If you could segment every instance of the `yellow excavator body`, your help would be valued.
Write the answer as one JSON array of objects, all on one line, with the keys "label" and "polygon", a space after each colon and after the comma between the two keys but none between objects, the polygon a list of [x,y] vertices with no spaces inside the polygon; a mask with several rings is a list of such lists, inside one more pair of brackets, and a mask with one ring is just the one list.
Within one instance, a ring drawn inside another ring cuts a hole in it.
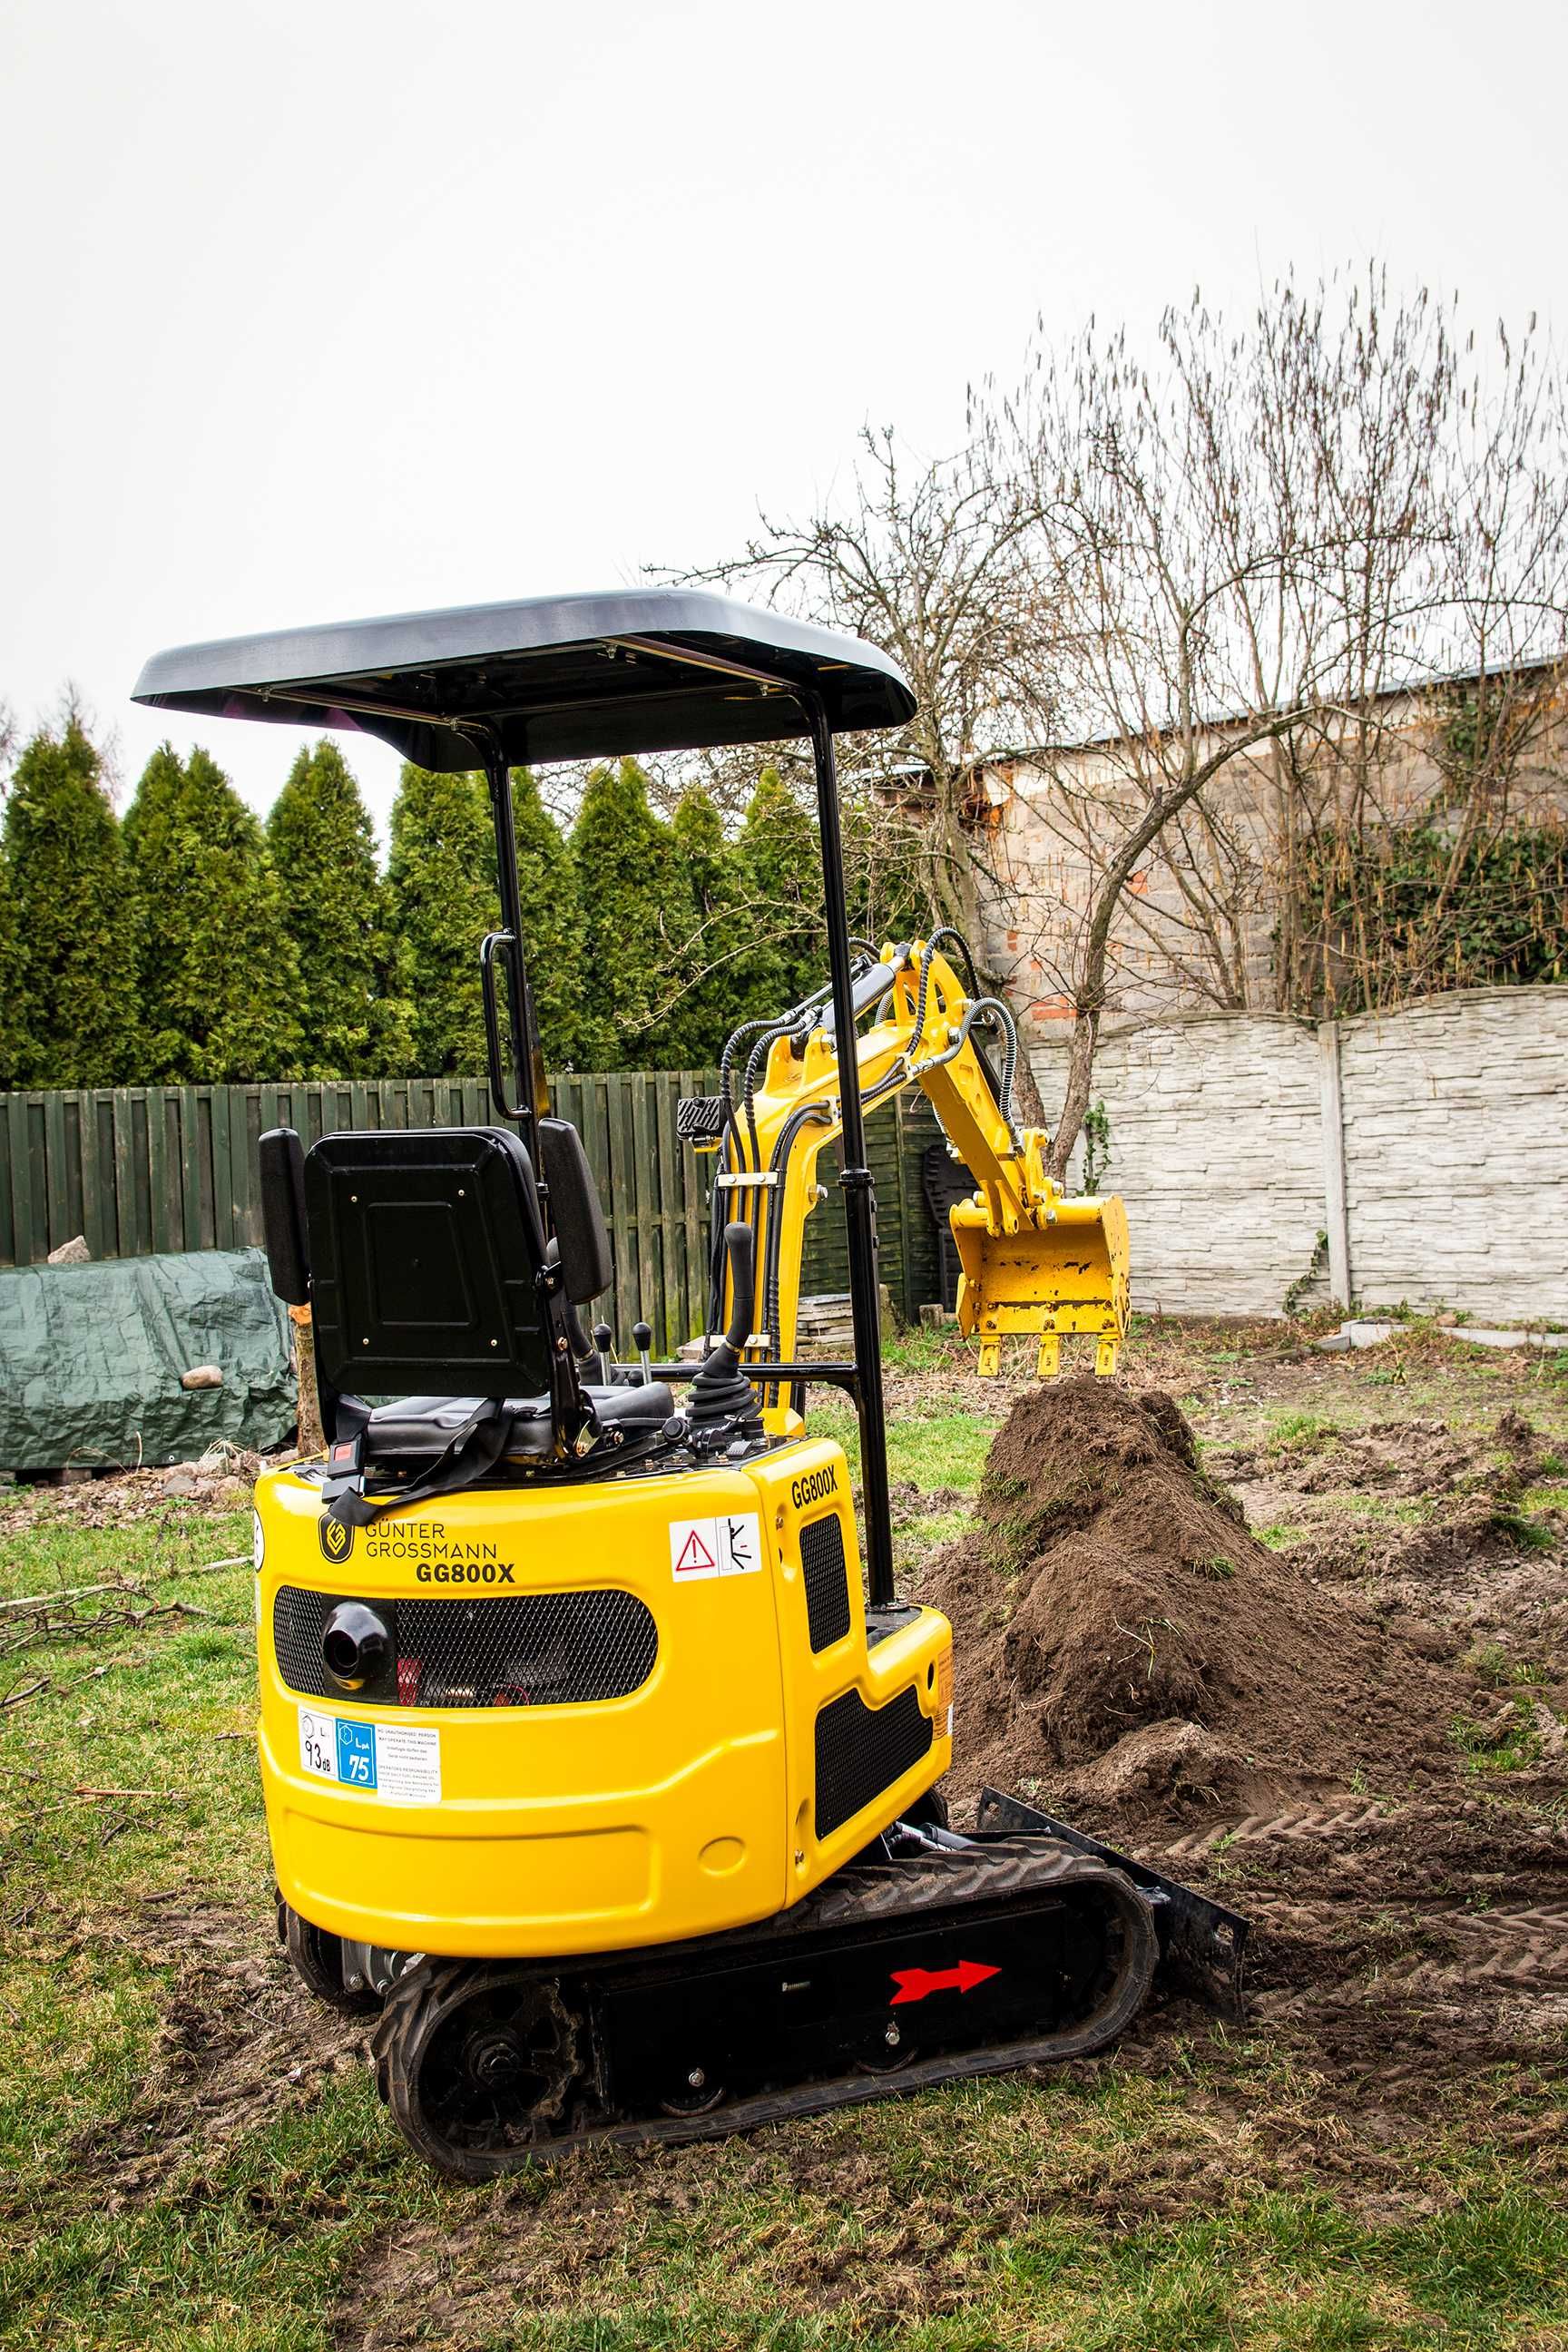
[{"label": "yellow excavator body", "polygon": [[[1015,1118],[1018,1029],[955,932],[876,951],[847,934],[834,736],[909,723],[917,699],[884,654],[851,639],[686,588],[523,600],[179,648],[148,663],[137,696],[152,708],[310,724],[352,719],[436,773],[485,772],[500,920],[479,950],[492,1125],[262,1134],[258,1162],[271,1286],[308,1330],[325,1447],[258,1480],[255,1520],[260,1763],[284,1945],[304,1986],[342,2011],[371,2012],[376,2085],[410,2147],[449,2177],[473,2182],[595,2144],[700,2138],[994,2072],[1089,2056],[1125,2029],[1165,1960],[1235,1987],[1246,1923],[1017,1800],[984,1790],[972,1827],[954,1828],[939,1784],[952,1760],[952,1639],[946,1617],[900,1594],[880,1371],[875,1196],[861,1115],[920,1086],[975,1188],[953,1218],[964,1270],[961,1312],[994,1370],[1005,1332],[1092,1336],[1107,1370],[1126,1320],[1126,1230],[1119,1202],[1063,1200],[1042,1134]],[[714,1153],[707,1342],[698,1361],[654,1362],[651,1325],[632,1325],[638,1365],[616,1362],[614,1326],[580,1318],[613,1287],[616,1257],[583,1136],[550,1108],[529,977],[513,799],[519,763],[810,736],[830,979],[779,1015],[740,1023],[722,1047],[717,1093],[680,1102],[677,1131]],[[838,1141],[855,1349],[847,1361],[795,1353],[802,1250],[822,1150]],[[853,1401],[861,1526],[843,1447],[805,1431],[807,1396],[831,1385]]]},{"label": "yellow excavator body", "polygon": [[[939,1780],[952,1760],[952,1632],[939,1612],[909,1606],[868,1623],[847,1462],[837,1444],[821,1439],[781,1446],[739,1465],[550,1489],[479,1487],[351,1531],[324,1517],[321,1481],[305,1466],[265,1474],[257,1486],[261,1771],[276,1875],[283,1902],[320,1927],[362,1946],[476,1958],[605,1952],[712,1933],[767,1918],[799,1902]],[[394,1630],[395,1658],[379,1684],[349,1692],[324,1669],[322,1627],[345,1599],[365,1602]]]}]

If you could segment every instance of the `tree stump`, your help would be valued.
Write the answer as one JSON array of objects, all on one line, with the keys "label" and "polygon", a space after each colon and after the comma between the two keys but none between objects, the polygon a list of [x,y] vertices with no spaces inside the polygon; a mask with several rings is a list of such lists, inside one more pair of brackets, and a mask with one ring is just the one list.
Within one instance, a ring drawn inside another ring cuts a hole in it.
[{"label": "tree stump", "polygon": [[321,1416],[311,1327],[311,1308],[291,1306],[288,1310],[293,1328],[293,1350],[298,1398],[298,1445],[300,1455],[312,1455],[324,1453],[326,1442]]}]

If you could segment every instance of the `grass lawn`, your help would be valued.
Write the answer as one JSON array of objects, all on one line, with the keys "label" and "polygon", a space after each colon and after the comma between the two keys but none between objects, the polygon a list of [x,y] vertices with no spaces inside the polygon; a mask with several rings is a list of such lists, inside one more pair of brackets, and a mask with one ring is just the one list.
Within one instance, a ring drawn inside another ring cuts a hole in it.
[{"label": "grass lawn", "polygon": [[[1043,2347],[1100,2352],[1452,2347],[1452,2352],[1568,2352],[1568,2217],[1563,2203],[1563,2067],[1478,2054],[1467,2074],[1439,2073],[1394,2119],[1358,2104],[1333,2058],[1286,2024],[1229,2026],[1179,2002],[1150,2017],[1115,2054],[1050,2076],[998,2078],[684,2151],[600,2152],[478,2191],[435,2181],[403,2147],[376,2102],[351,2023],[312,2008],[277,1954],[251,1721],[254,1665],[248,1514],[164,1502],[119,1520],[76,1488],[0,1511],[0,1599],[94,1584],[136,1587],[82,1599],[100,1630],[0,1655],[0,2339],[7,2347],[318,2347],[427,2343],[626,2352],[635,2347]],[[1005,1397],[970,1380],[948,1344],[923,1340],[894,1367],[890,1464],[905,1559],[959,1528]],[[1208,1351],[1165,1330],[1149,1350],[1213,1441],[1289,1449],[1389,1410],[1357,1366],[1293,1400],[1244,1346]],[[1431,1410],[1468,1411],[1447,1366],[1408,1373]],[[831,1406],[816,1422],[854,1447],[851,1418]]]}]

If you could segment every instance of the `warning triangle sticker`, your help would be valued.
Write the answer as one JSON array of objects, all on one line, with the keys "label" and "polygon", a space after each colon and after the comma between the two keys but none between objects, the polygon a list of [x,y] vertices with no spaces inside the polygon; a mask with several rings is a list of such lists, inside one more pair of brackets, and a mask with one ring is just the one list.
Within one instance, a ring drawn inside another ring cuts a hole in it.
[{"label": "warning triangle sticker", "polygon": [[702,1541],[698,1530],[693,1527],[675,1564],[676,1574],[712,1569],[716,1564],[714,1557]]}]

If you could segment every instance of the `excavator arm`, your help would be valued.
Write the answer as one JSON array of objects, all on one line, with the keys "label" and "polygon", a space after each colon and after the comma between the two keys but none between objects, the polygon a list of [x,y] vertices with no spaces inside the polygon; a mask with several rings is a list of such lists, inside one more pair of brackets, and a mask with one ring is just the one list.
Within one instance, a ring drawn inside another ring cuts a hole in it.
[{"label": "excavator arm", "polygon": [[[866,955],[854,983],[858,1027],[851,1054],[843,1052],[826,991],[774,1020],[746,1024],[725,1046],[719,1097],[682,1106],[684,1130],[698,1149],[715,1151],[714,1232],[734,1218],[752,1224],[759,1277],[752,1356],[789,1361],[795,1351],[805,1220],[826,1194],[816,1175],[819,1155],[839,1137],[841,1090],[851,1066],[868,1116],[915,1085],[927,1095],[952,1152],[976,1180],[973,1196],[953,1205],[950,1220],[962,1269],[956,1306],[961,1330],[979,1337],[981,1373],[998,1372],[1005,1337],[1037,1334],[1040,1376],[1058,1371],[1063,1334],[1093,1336],[1099,1373],[1113,1372],[1128,1317],[1128,1236],[1120,1198],[1067,1198],[1046,1172],[1047,1135],[1015,1124],[1012,1096],[1019,1046],[1010,1009],[980,991],[968,950],[953,932]],[[731,1305],[721,1253],[715,1251],[711,1328],[722,1328]],[[980,1043],[984,1035],[1001,1045],[1000,1075]],[[949,942],[963,959],[964,978],[942,949]]]}]

